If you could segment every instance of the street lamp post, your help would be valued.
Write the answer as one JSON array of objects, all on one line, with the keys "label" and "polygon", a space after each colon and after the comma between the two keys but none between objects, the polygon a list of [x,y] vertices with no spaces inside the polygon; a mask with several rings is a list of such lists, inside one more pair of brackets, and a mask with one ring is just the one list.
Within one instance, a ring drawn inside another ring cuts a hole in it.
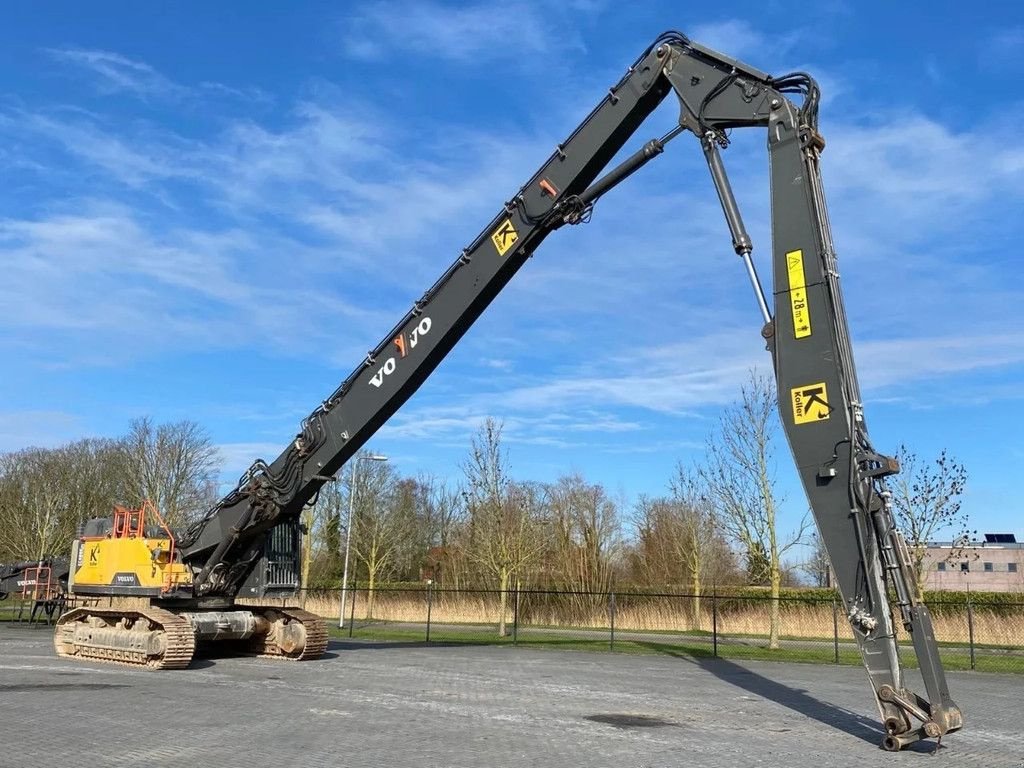
[{"label": "street lamp post", "polygon": [[339,628],[343,628],[344,624],[348,586],[348,580],[351,538],[354,507],[354,500],[356,492],[357,466],[360,461],[389,461],[387,456],[372,454],[354,456],[352,463],[349,497],[349,507],[346,528],[346,537],[344,555],[343,578],[340,601],[339,616]]}]

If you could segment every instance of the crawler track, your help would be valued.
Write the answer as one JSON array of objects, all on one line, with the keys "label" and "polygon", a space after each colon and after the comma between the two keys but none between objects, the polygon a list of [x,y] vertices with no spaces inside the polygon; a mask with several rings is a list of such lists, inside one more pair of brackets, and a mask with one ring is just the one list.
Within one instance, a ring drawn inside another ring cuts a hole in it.
[{"label": "crawler track", "polygon": [[176,669],[189,667],[195,648],[195,636],[191,625],[187,619],[167,610],[151,606],[146,608],[130,609],[88,607],[73,609],[58,619],[54,639],[57,656],[152,669]]},{"label": "crawler track", "polygon": [[[184,616],[162,608],[151,606],[137,608],[91,607],[77,608],[63,615],[58,621],[54,637],[54,645],[57,656],[147,669],[179,669],[188,667],[195,651],[196,635],[192,623]],[[300,661],[320,658],[326,649],[328,640],[327,625],[321,617],[299,608],[245,606],[262,619],[265,631],[241,643],[241,651],[258,657]]]},{"label": "crawler track", "polygon": [[[327,623],[319,616],[298,608],[264,607],[252,607],[248,608],[272,623],[272,630],[268,633],[249,640],[246,651],[259,657],[300,661],[320,658],[326,649],[328,640]],[[302,627],[297,633],[296,625]]]}]

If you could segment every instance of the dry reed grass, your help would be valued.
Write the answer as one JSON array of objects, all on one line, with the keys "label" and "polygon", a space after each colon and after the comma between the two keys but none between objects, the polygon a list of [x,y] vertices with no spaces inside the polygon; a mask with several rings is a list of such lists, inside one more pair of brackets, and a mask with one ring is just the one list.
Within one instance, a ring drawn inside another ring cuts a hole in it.
[{"label": "dry reed grass", "polygon": [[[710,598],[702,600],[699,625],[694,623],[689,598],[662,598],[621,594],[616,600],[615,629],[625,631],[677,632],[712,629],[712,611]],[[525,594],[520,603],[519,625],[583,629],[601,629],[609,626],[608,598],[600,596],[543,595],[541,600]],[[496,593],[460,593],[436,592],[432,598],[431,621],[440,624],[470,624],[493,625],[498,624],[500,600]],[[780,614],[782,635],[787,637],[830,640],[833,636],[833,610],[831,604],[783,603]],[[1003,615],[975,608],[973,618],[975,644],[1024,647],[1024,615]],[[427,619],[426,592],[378,592],[374,597],[373,621],[423,623]],[[725,635],[768,635],[770,623],[770,604],[764,603],[726,608],[724,603],[717,617],[718,633]],[[970,640],[966,607],[962,614],[943,613],[933,617],[936,636],[940,642],[966,643]],[[323,616],[338,617],[338,601],[336,595],[311,595],[305,607]],[[357,620],[367,620],[367,592],[361,591],[355,596],[354,615]],[[841,610],[838,617],[839,639],[853,639]],[[512,622],[514,614],[510,599],[505,621]]]}]

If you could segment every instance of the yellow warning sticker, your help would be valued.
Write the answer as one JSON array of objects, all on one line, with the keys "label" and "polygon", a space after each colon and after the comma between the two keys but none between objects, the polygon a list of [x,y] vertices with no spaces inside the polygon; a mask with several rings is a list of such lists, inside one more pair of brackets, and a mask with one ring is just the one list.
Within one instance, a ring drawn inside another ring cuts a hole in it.
[{"label": "yellow warning sticker", "polygon": [[513,225],[510,219],[506,219],[490,237],[499,255],[504,256],[513,246],[518,240],[518,234]]},{"label": "yellow warning sticker", "polygon": [[801,386],[791,389],[794,423],[801,424],[825,420],[829,418],[832,408],[829,404],[825,382]]},{"label": "yellow warning sticker", "polygon": [[812,335],[810,316],[807,300],[802,250],[795,250],[786,253],[794,335],[798,339]]}]

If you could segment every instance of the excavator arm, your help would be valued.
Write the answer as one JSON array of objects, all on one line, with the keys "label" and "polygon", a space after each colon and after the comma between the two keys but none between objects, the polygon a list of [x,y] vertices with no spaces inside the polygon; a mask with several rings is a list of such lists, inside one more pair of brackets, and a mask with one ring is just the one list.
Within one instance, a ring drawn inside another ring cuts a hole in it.
[{"label": "excavator arm", "polygon": [[[562,226],[587,220],[596,199],[662,152],[666,142],[687,131],[697,138],[707,161],[736,250],[751,281],[764,322],[762,333],[773,358],[781,418],[801,479],[834,570],[848,620],[862,653],[886,732],[883,745],[892,751],[925,737],[939,737],[962,726],[961,713],[950,698],[929,615],[915,586],[906,546],[895,526],[884,478],[898,471],[895,461],[874,451],[868,438],[818,164],[825,144],[817,129],[818,87],[802,72],[775,78],[669,31],[651,45],[589,115],[347,379],[303,423],[295,441],[272,463],[256,462],[232,491],[179,541],[183,559],[196,571],[193,586],[196,596],[232,598],[258,557],[265,533],[281,519],[294,519],[319,490],[417,389],[550,232]],[[728,131],[742,128],[765,128],[770,165],[773,283],[772,300],[767,299],[751,259],[752,246],[728,180],[720,151],[729,145]],[[680,106],[679,124],[661,138],[652,140],[602,178],[597,177],[659,103],[674,91]],[[896,620],[911,634],[927,694],[925,698],[906,688],[896,640]],[[896,598],[895,616],[888,596],[890,587]]]},{"label": "excavator arm", "polygon": [[672,90],[663,73],[663,58],[652,47],[640,57],[601,102],[489,224],[348,377],[303,423],[296,438],[273,463],[256,462],[236,487],[178,542],[185,560],[201,567],[193,583],[197,595],[233,595],[260,553],[261,536],[281,518],[296,517],[317,492],[418,388],[545,238],[571,215],[584,213],[580,197],[655,108]]}]

